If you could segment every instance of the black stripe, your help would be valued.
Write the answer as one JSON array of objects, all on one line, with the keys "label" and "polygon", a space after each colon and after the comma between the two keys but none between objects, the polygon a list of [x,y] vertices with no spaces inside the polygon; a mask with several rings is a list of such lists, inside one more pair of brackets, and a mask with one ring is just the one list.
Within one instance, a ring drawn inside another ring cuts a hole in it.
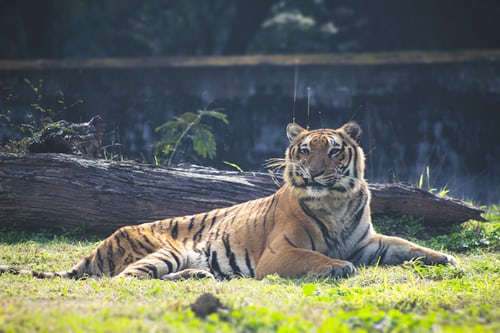
[{"label": "black stripe", "polygon": [[177,266],[177,271],[181,266],[181,261],[179,257],[177,255],[172,252],[170,252],[170,254],[175,261]]},{"label": "black stripe", "polygon": [[223,278],[226,279],[228,278],[228,275],[222,272],[218,263],[217,256],[217,252],[215,251],[214,250],[211,254],[212,258],[210,265],[211,269],[216,273],[215,275]]},{"label": "black stripe", "polygon": [[[168,267],[169,273],[173,272],[173,266],[170,260],[164,257],[164,255],[160,253],[158,253],[158,254],[154,256],[154,258],[162,262]],[[169,254],[171,254],[170,252]]]},{"label": "black stripe", "polygon": [[349,221],[350,223],[347,228],[342,231],[342,239],[346,239],[350,237],[350,236],[358,227],[361,221],[361,219],[366,208],[367,195],[363,195],[359,200],[356,207],[353,211],[356,212],[353,218]]},{"label": "black stripe", "polygon": [[116,243],[117,245],[117,249],[120,256],[123,256],[125,253],[125,247],[124,249],[122,245],[121,247],[120,241],[120,237],[119,236],[115,236]]},{"label": "black stripe", "polygon": [[350,148],[347,148],[347,152],[349,153],[349,159],[348,157],[346,165],[348,166],[351,165],[352,159],[353,155],[354,157],[354,151],[353,153],[352,147],[348,147]]},{"label": "black stripe", "polygon": [[85,272],[89,272],[89,268],[91,261],[90,256],[87,256],[85,259],[85,265],[84,263],[85,268]]},{"label": "black stripe", "polygon": [[[214,225],[217,219],[217,214],[215,214],[212,219],[210,226],[211,229]],[[225,213],[226,215],[227,213],[227,209]]]},{"label": "black stripe", "polygon": [[382,238],[380,238],[378,243],[378,247],[377,249],[370,257],[369,263],[372,265],[378,264],[377,263],[382,253],[385,253],[387,250],[386,246],[383,245]]},{"label": "black stripe", "polygon": [[295,177],[295,172],[290,166],[288,173],[289,179],[293,180],[292,181],[292,185],[298,187],[304,186],[305,185],[300,185],[296,182]]},{"label": "black stripe", "polygon": [[102,255],[99,247],[96,252],[97,265],[101,274],[103,271],[103,260]]},{"label": "black stripe", "polygon": [[360,258],[363,254],[363,252],[369,244],[369,243],[364,246],[359,248],[347,258],[347,260],[352,262],[356,265],[360,264],[358,262]]},{"label": "black stripe", "polygon": [[378,260],[380,265],[383,265],[385,261],[385,257],[389,248],[388,246],[385,246],[385,249],[379,254],[379,258],[381,259]]},{"label": "black stripe", "polygon": [[241,271],[236,261],[236,257],[234,253],[233,251],[232,253],[229,237],[231,236],[227,233],[225,233],[222,237],[222,239],[224,246],[226,250],[226,256],[229,260],[229,265],[230,265],[233,272],[235,274],[241,273]]},{"label": "black stripe", "polygon": [[[182,256],[182,250],[185,248],[180,249],[177,245],[177,242],[175,242],[175,243],[168,240],[167,239],[168,247],[169,245],[168,252],[176,253],[180,256]],[[167,246],[163,247],[166,248],[166,247]]]},{"label": "black stripe", "polygon": [[[195,224],[195,217],[193,216],[190,220],[189,226],[188,227],[188,231],[191,231],[192,227],[193,228]],[[204,217],[208,214],[206,213]]]},{"label": "black stripe", "polygon": [[142,265],[151,272],[149,273],[152,273],[152,277],[154,278],[158,278],[158,272],[157,268],[154,264],[146,263]]},{"label": "black stripe", "polygon": [[284,236],[285,241],[291,246],[295,248],[298,248],[298,246],[297,246],[288,238],[286,234]]},{"label": "black stripe", "polygon": [[147,254],[151,252],[151,248],[146,246],[147,245],[144,245],[141,241],[137,240],[136,241],[140,248],[142,248],[146,253]]},{"label": "black stripe", "polygon": [[135,269],[148,275],[149,276],[150,271],[146,268],[141,266],[137,266],[136,268],[135,266]]},{"label": "black stripe", "polygon": [[256,204],[257,199],[251,203],[249,208],[250,212],[250,213],[247,214],[247,217],[244,224],[247,228],[247,230],[249,229],[250,225],[250,220],[253,214],[254,216],[254,226],[255,224],[255,217],[258,212],[258,210],[255,210],[253,209]]},{"label": "black stripe", "polygon": [[371,226],[369,223],[368,226],[367,225],[366,229],[362,235],[357,242],[358,243],[359,243],[366,237],[369,232],[371,228]]},{"label": "black stripe", "polygon": [[151,246],[151,248],[156,248],[156,245],[151,242],[151,240],[150,240],[148,235],[143,235],[143,240]]},{"label": "black stripe", "polygon": [[243,204],[240,205],[236,207],[238,208],[232,213],[232,217],[229,223],[226,223],[226,226],[231,226],[234,222],[236,218],[241,211],[243,209],[247,206]]},{"label": "black stripe", "polygon": [[174,226],[171,230],[171,236],[173,239],[177,239],[178,235],[178,222],[176,221]]},{"label": "black stripe", "polygon": [[354,169],[353,167],[354,171],[353,177],[355,178],[358,178],[357,163],[357,162],[358,157],[357,150],[355,150],[354,155],[354,163],[353,161]]},{"label": "black stripe", "polygon": [[67,272],[68,273],[68,277],[70,278],[74,278],[77,277],[78,273],[79,272],[75,269],[73,269]]},{"label": "black stripe", "polygon": [[220,224],[216,230],[214,237],[214,240],[218,240],[219,238],[221,228]]},{"label": "black stripe", "polygon": [[196,242],[201,240],[203,231],[205,228],[205,224],[202,224],[199,230],[194,234],[192,239]]},{"label": "black stripe", "polygon": [[124,237],[128,242],[134,253],[139,253],[138,249],[135,245],[133,241],[131,240],[129,232],[122,231],[122,234]]},{"label": "black stripe", "polygon": [[320,230],[327,246],[330,250],[334,250],[338,247],[338,243],[330,234],[328,229],[324,223],[307,207],[304,201],[304,199],[299,199],[299,203],[301,208],[305,214],[309,217],[316,223]]},{"label": "black stripe", "polygon": [[136,260],[132,255],[132,254],[129,253],[125,258],[124,260],[124,264],[128,266],[128,265],[132,263]]},{"label": "black stripe", "polygon": [[108,261],[108,266],[110,274],[110,276],[114,276],[115,274],[115,265],[113,259],[113,242],[109,240],[109,244],[107,254],[108,258],[107,263]]},{"label": "black stripe", "polygon": [[47,278],[46,274],[42,272],[36,271],[32,271],[31,273],[33,277],[43,279],[43,278]]},{"label": "black stripe", "polygon": [[[277,205],[277,200],[275,195],[273,195],[270,203],[267,208],[266,213],[265,211],[264,216],[263,223],[262,221],[264,231],[266,231],[267,218],[269,213],[275,202],[276,199],[276,203]],[[274,214],[273,217],[273,222],[272,220],[273,226],[275,223],[274,218]]]},{"label": "black stripe", "polygon": [[250,273],[250,277],[254,277],[254,271],[252,266],[250,257],[249,256],[248,249],[245,249],[245,259],[246,265]]},{"label": "black stripe", "polygon": [[305,232],[309,238],[311,244],[311,248],[313,251],[317,251],[316,250],[315,242],[312,236],[309,231],[305,228],[304,229]]}]

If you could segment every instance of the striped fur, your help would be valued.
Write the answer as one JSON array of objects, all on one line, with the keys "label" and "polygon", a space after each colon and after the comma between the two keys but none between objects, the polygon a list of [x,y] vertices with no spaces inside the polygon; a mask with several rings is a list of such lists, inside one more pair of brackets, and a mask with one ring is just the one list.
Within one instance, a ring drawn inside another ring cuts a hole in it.
[{"label": "striped fur", "polygon": [[286,130],[290,143],[283,159],[275,159],[268,164],[272,168],[283,168],[285,184],[271,196],[200,214],[162,220],[139,225],[123,227],[106,239],[90,254],[69,270],[57,273],[45,273],[0,266],[0,272],[30,274],[39,278],[63,277],[76,279],[88,276],[106,276],[173,279],[213,277],[221,279],[237,276],[262,278],[269,274],[277,274],[284,277],[299,277],[309,275],[344,277],[354,273],[356,265],[393,265],[417,258],[428,264],[456,264],[453,257],[421,247],[400,238],[384,236],[376,233],[372,227],[370,215],[370,193],[364,178],[364,154],[359,145],[361,130],[357,123],[350,122],[338,129],[306,130],[295,124],[290,124]]}]

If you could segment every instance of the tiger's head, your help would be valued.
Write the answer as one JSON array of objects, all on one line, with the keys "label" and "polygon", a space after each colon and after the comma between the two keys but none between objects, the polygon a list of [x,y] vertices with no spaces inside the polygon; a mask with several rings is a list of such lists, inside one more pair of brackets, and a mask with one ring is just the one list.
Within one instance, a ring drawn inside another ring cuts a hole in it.
[{"label": "tiger's head", "polygon": [[362,131],[359,125],[354,122],[349,122],[337,129],[327,129],[307,130],[296,124],[292,123],[287,126],[287,136],[290,142],[285,154],[284,167],[284,181],[296,188],[304,188],[309,194],[320,195],[334,192],[343,193],[355,191],[364,180],[364,153],[359,145]]}]

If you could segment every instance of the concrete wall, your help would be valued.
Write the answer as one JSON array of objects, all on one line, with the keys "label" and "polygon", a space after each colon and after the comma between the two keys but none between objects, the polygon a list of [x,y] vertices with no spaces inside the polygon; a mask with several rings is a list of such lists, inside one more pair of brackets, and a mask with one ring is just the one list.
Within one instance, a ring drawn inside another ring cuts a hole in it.
[{"label": "concrete wall", "polygon": [[[416,183],[429,165],[431,187],[440,188],[446,186],[453,196],[474,200],[480,203],[500,203],[500,61],[395,62],[365,63],[330,63],[312,62],[295,66],[261,62],[257,65],[246,63],[223,66],[210,64],[191,66],[80,66],[4,69],[0,72],[0,82],[17,96],[7,103],[2,95],[2,110],[8,105],[14,111],[14,118],[26,114],[34,94],[24,81],[27,77],[33,82],[43,79],[43,101],[56,108],[59,91],[63,92],[67,104],[80,98],[84,102],[61,113],[63,119],[75,121],[86,120],[99,113],[108,123],[108,130],[117,133],[125,155],[130,158],[152,160],[152,143],[158,139],[155,128],[176,115],[189,111],[217,108],[228,114],[230,124],[226,126],[213,121],[218,143],[218,155],[212,165],[223,168],[223,161],[231,161],[246,170],[263,170],[262,164],[267,158],[281,156],[287,144],[283,128],[291,121],[294,108],[297,122],[312,127],[337,127],[351,119],[357,120],[364,129],[363,146],[367,155],[367,179],[372,182],[403,181]],[[294,79],[297,75],[297,101],[293,103]],[[310,116],[307,116],[307,87],[310,91]],[[117,136],[109,135],[106,141],[116,140]]]}]

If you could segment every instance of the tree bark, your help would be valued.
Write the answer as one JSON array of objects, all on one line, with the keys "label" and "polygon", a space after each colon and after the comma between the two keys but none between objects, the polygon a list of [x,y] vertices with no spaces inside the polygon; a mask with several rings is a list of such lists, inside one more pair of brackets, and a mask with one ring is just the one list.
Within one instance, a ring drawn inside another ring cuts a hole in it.
[{"label": "tree bark", "polygon": [[[187,215],[206,211],[269,195],[275,192],[279,187],[269,174],[248,172],[224,171],[201,167],[173,168],[163,168],[131,162],[120,162],[86,158],[62,154],[0,154],[0,226],[15,226],[27,229],[72,229],[81,227],[89,234],[104,235],[112,232],[121,226],[142,223],[170,217]],[[406,184],[371,184],[372,198],[372,213],[395,215],[409,214],[423,217],[425,222],[443,224],[456,223],[472,219],[483,221],[481,210],[469,206],[458,200],[441,198]]]}]

